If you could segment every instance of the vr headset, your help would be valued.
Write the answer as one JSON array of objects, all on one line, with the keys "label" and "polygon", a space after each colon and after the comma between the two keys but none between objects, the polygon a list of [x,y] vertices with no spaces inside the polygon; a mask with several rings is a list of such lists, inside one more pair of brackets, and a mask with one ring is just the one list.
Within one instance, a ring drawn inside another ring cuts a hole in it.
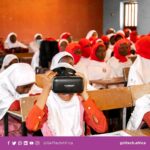
[{"label": "vr headset", "polygon": [[80,93],[82,92],[84,87],[83,84],[83,78],[79,77],[75,75],[75,71],[73,69],[62,67],[58,68],[57,68],[52,71],[57,72],[57,76],[54,77],[53,82],[52,88],[53,92],[58,93]]}]

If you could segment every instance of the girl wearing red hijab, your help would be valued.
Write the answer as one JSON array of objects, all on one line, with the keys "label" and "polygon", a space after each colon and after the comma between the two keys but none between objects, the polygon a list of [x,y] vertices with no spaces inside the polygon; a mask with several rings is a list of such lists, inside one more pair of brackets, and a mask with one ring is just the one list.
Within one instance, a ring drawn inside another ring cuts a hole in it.
[{"label": "girl wearing red hijab", "polygon": [[150,65],[150,36],[145,36],[141,38],[136,42],[135,46],[136,46],[137,57],[130,69],[129,74],[128,80],[128,84],[129,86],[132,85],[137,85],[141,84],[150,83],[150,69],[148,68]]},{"label": "girl wearing red hijab", "polygon": [[123,39],[119,40],[119,41],[115,43],[114,48],[114,56],[109,59],[107,63],[109,64],[113,71],[114,78],[115,77],[122,77],[123,75],[123,68],[130,67],[132,65],[132,61],[127,57],[130,53],[130,43],[129,41],[125,39]]},{"label": "girl wearing red hijab", "polygon": [[73,56],[74,60],[74,64],[76,64],[80,61],[81,55],[82,54],[80,45],[77,43],[72,43],[68,44],[68,46],[66,48],[67,53],[68,52]]},{"label": "girl wearing red hijab", "polygon": [[80,39],[79,43],[82,53],[82,55],[79,62],[78,63],[74,65],[75,70],[77,70],[79,72],[83,73],[87,79],[87,68],[90,61],[89,57],[91,52],[91,45],[90,41],[84,38],[83,38],[81,39]]},{"label": "girl wearing red hijab", "polygon": [[60,35],[60,40],[62,39],[66,39],[70,44],[72,41],[72,36],[69,32],[65,32]]},{"label": "girl wearing red hijab", "polygon": [[[87,70],[88,79],[91,80],[106,79],[111,78],[111,68],[109,66],[104,60],[106,53],[106,48],[104,44],[102,43],[96,43],[93,47],[91,52],[90,59],[91,59],[89,64]],[[103,87],[100,85],[94,84],[93,86],[98,89]]]}]

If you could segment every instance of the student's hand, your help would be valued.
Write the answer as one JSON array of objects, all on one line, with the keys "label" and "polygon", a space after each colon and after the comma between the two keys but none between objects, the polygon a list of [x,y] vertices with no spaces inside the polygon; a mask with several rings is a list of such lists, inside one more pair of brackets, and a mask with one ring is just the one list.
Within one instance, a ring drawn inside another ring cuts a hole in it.
[{"label": "student's hand", "polygon": [[82,73],[78,72],[76,72],[76,76],[78,76],[82,78],[83,78],[83,81],[84,87],[83,91],[80,95],[85,99],[83,100],[87,100],[89,96],[88,97],[87,88],[87,81],[85,77]]},{"label": "student's hand", "polygon": [[48,71],[44,74],[43,87],[44,88],[49,88],[51,91],[52,88],[53,78],[56,76],[57,72],[49,71]]},{"label": "student's hand", "polygon": [[52,86],[52,82],[55,75],[56,76],[57,73],[52,71],[48,71],[44,74],[40,74],[36,75],[36,82],[37,86],[42,87],[40,88],[46,89],[44,88],[51,90]]}]

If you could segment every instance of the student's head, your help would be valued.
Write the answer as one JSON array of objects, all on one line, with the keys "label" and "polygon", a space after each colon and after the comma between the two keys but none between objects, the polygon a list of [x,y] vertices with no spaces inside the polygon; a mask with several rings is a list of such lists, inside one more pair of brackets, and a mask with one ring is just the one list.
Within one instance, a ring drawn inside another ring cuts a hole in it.
[{"label": "student's head", "polygon": [[72,55],[74,59],[74,64],[77,64],[79,61],[81,57],[82,53],[80,45],[77,43],[72,43],[68,44],[68,46],[66,47],[66,51]]},{"label": "student's head", "polygon": [[97,43],[93,46],[91,54],[91,59],[94,60],[98,61],[103,62],[106,55],[106,48],[104,44],[102,43]]},{"label": "student's head", "polygon": [[16,91],[19,94],[24,94],[28,93],[32,86],[35,82],[35,75],[34,71],[30,65],[26,63],[18,63],[14,64],[9,67],[1,73],[0,78],[3,77],[5,81],[5,84],[8,86],[4,88],[7,88],[10,93],[14,96],[15,96]]},{"label": "student's head", "polygon": [[138,39],[138,34],[136,30],[133,30],[130,34],[130,39],[133,43],[137,43],[136,42]]},{"label": "student's head", "polygon": [[103,41],[106,47],[106,51],[108,49],[109,45],[109,40],[108,36],[104,35],[100,38],[103,40]]},{"label": "student's head", "polygon": [[126,57],[126,56],[130,54],[131,47],[130,49],[131,46],[130,41],[126,39],[123,39],[119,40],[119,41],[115,43],[114,48],[114,56],[121,61],[122,61],[122,62],[127,60]]},{"label": "student's head", "polygon": [[42,40],[43,37],[42,34],[38,33],[37,32],[34,36],[34,40]]},{"label": "student's head", "polygon": [[58,63],[67,63],[71,65],[72,67],[74,64],[74,60],[73,56],[69,53],[65,51],[64,52],[60,52],[58,53],[53,57],[51,65],[50,70],[53,70]]},{"label": "student's head", "polygon": [[59,42],[59,50],[61,51],[65,51],[68,44],[69,43],[68,40],[64,39],[61,39]]},{"label": "student's head", "polygon": [[124,39],[124,34],[120,33],[117,33],[115,36],[115,42],[120,41],[118,40]]},{"label": "student's head", "polygon": [[10,66],[15,63],[18,63],[19,61],[17,56],[13,54],[8,54],[4,57],[1,70],[2,71]]},{"label": "student's head", "polygon": [[145,36],[143,37],[142,37],[137,41],[135,45],[136,47],[136,53],[142,57],[146,59],[149,59],[150,61],[150,36]]},{"label": "student's head", "polygon": [[90,41],[85,38],[81,38],[83,39],[80,39],[79,43],[81,47],[82,55],[84,57],[88,58],[90,56],[91,50],[92,49]]},{"label": "student's head", "polygon": [[106,30],[106,35],[113,33],[115,33],[115,29],[111,28],[110,28]]},{"label": "student's head", "polygon": [[17,39],[17,38],[15,34],[12,34],[10,37],[10,41],[13,43],[15,43]]},{"label": "student's head", "polygon": [[130,36],[131,30],[129,28],[125,28],[124,30],[125,38],[128,38]]},{"label": "student's head", "polygon": [[107,35],[109,39],[111,45],[114,45],[115,43],[115,34],[111,33],[112,34]]},{"label": "student's head", "polygon": [[65,32],[60,35],[60,39],[66,39],[70,44],[72,41],[72,36],[69,32]]},{"label": "student's head", "polygon": [[[55,93],[61,100],[66,101],[70,101],[74,95],[76,93],[65,93],[61,92],[63,93]],[[53,65],[53,68],[51,68],[52,70],[57,69],[61,67],[63,67],[69,69],[74,70],[73,66],[72,66],[69,64],[64,62],[60,62],[58,63]],[[69,77],[71,75],[67,74],[69,75],[64,75],[67,76]]]},{"label": "student's head", "polygon": [[39,65],[43,68],[48,68],[50,67],[53,56],[59,52],[58,43],[57,41],[51,41],[43,40],[40,45],[40,51],[39,60],[40,58]]},{"label": "student's head", "polygon": [[86,38],[86,39],[90,40],[91,37],[93,39],[98,38],[98,34],[96,30],[91,30],[87,33]]}]

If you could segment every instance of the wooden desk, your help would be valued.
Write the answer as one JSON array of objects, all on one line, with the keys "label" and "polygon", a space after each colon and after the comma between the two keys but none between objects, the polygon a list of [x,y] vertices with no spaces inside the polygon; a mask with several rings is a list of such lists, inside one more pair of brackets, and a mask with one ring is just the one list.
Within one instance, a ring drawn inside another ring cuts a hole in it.
[{"label": "wooden desk", "polygon": [[20,118],[21,120],[22,114],[21,116],[21,111],[9,111],[6,113],[12,114],[10,115],[14,115]]},{"label": "wooden desk", "polygon": [[94,84],[93,83],[97,84],[101,84],[102,85],[106,87],[104,88],[108,88],[109,85],[113,85],[124,84],[125,82],[125,81],[124,77],[116,77],[118,78],[114,78],[105,80],[99,79],[101,80],[90,80],[90,83]]},{"label": "wooden desk", "polygon": [[33,57],[28,56],[30,57],[22,57],[18,60],[21,62],[22,62],[26,63],[31,64],[32,58]]},{"label": "wooden desk", "polygon": [[146,129],[134,130],[135,131],[131,130],[133,131],[129,130],[124,130],[124,131],[132,136],[150,136],[150,128]]}]

